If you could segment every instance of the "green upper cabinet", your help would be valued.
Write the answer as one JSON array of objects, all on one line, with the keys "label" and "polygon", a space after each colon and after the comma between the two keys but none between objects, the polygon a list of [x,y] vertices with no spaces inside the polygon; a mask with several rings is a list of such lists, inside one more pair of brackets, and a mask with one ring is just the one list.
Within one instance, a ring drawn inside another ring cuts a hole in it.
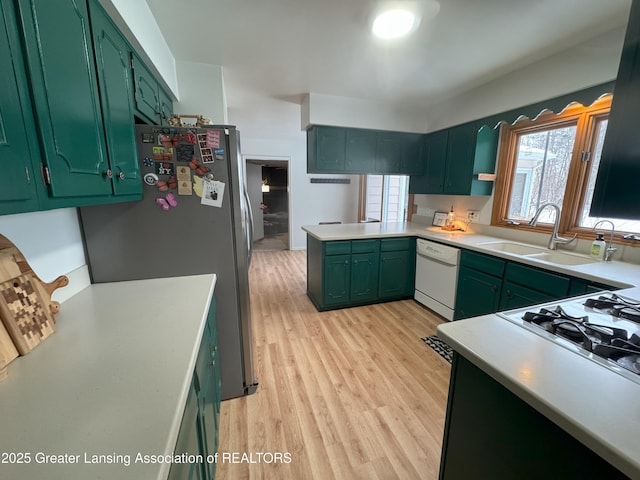
[{"label": "green upper cabinet", "polygon": [[362,129],[345,129],[346,142],[345,161],[344,160],[345,167],[343,173],[354,173],[371,172],[375,171],[376,157],[376,136],[375,131]]},{"label": "green upper cabinet", "polygon": [[401,173],[408,175],[420,175],[424,174],[426,166],[425,139],[427,135],[414,133],[402,133],[401,150]]},{"label": "green upper cabinet", "polygon": [[2,173],[0,177],[0,214],[29,211],[37,208],[37,194],[29,144],[29,137],[35,135],[35,128],[28,113],[28,103],[24,102],[26,91],[26,82],[19,40],[14,19],[13,6],[11,1],[0,0],[0,168]]},{"label": "green upper cabinet", "polygon": [[590,212],[591,217],[605,217],[635,219],[640,219],[640,189],[638,189],[638,179],[640,175],[640,136],[638,132],[638,113],[640,109],[640,1],[633,1],[632,5],[616,81],[613,99]]},{"label": "green upper cabinet", "polygon": [[126,194],[142,194],[142,186],[137,158],[134,122],[134,106],[130,92],[133,90],[132,74],[130,66],[130,57],[131,51],[128,44],[99,5],[96,0],[91,0],[90,9],[101,102],[107,142],[107,148],[113,179],[113,187],[115,195]]},{"label": "green upper cabinet", "polygon": [[375,166],[374,172],[378,173],[387,174],[401,173],[402,149],[402,134],[395,132],[376,132],[376,143]]},{"label": "green upper cabinet", "polygon": [[307,132],[307,173],[359,174],[395,174],[402,175],[419,174],[424,171],[424,135],[410,133],[364,129],[323,126],[311,126]]},{"label": "green upper cabinet", "polygon": [[87,6],[82,0],[18,0],[35,113],[40,134],[40,142],[50,196],[57,198],[110,195],[112,192],[102,118]]},{"label": "green upper cabinet", "polygon": [[158,82],[156,77],[140,58],[137,54],[132,53],[131,65],[132,65],[134,77],[134,96],[136,112],[137,116],[150,124],[161,125],[168,125],[168,120],[173,114],[173,107],[171,98],[162,88]]},{"label": "green upper cabinet", "polygon": [[307,169],[308,173],[344,173],[345,169],[346,143],[346,132],[344,128],[334,127],[319,126],[313,127],[307,131]]},{"label": "green upper cabinet", "polygon": [[478,180],[478,173],[494,174],[497,151],[498,132],[486,126],[473,123],[468,123],[448,129],[428,134],[426,140],[426,170],[424,175],[411,176],[409,192],[413,194],[486,195],[491,195],[492,182]]}]

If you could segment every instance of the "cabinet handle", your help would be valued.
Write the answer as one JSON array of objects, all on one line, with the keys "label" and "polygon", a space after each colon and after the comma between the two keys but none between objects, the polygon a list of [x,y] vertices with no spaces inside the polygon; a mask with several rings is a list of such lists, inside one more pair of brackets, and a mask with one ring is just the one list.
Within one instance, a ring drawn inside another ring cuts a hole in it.
[{"label": "cabinet handle", "polygon": [[120,180],[125,180],[125,176],[124,171],[123,173],[122,171],[118,173],[117,178]]},{"label": "cabinet handle", "polygon": [[354,260],[353,263],[356,264],[358,263],[358,260]]},{"label": "cabinet handle", "polygon": [[107,169],[104,173],[104,177],[105,176],[110,179],[114,178],[113,177],[113,173],[111,169]]},{"label": "cabinet handle", "polygon": [[346,259],[344,262],[345,265],[348,265],[349,263],[348,259],[347,261]]}]

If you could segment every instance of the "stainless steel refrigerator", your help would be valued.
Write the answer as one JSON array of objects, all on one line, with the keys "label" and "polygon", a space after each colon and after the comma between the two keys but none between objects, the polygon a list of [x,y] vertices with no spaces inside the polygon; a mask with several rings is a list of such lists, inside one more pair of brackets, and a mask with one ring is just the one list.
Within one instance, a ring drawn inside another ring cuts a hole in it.
[{"label": "stainless steel refrigerator", "polygon": [[[240,151],[239,134],[234,126],[215,126],[200,128],[167,128],[155,126],[137,126],[138,150],[144,197],[142,201],[80,208],[80,216],[91,277],[94,283],[211,273],[217,274],[215,298],[223,400],[252,393],[257,389],[253,366],[248,271],[251,253],[251,214],[244,183],[243,162]],[[149,292],[149,302],[153,302],[153,292]]]}]

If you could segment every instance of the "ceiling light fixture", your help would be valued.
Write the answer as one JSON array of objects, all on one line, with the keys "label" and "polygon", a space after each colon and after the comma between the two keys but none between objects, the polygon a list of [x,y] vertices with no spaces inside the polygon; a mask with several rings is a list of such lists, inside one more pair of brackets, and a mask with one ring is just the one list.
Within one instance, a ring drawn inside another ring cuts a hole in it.
[{"label": "ceiling light fixture", "polygon": [[434,0],[388,0],[379,3],[374,15],[371,25],[371,30],[376,37],[386,40],[395,39],[408,35],[417,29],[422,19],[428,19],[435,16],[439,12],[440,4]]},{"label": "ceiling light fixture", "polygon": [[405,36],[413,30],[417,19],[416,15],[412,11],[401,9],[393,9],[381,12],[375,19],[372,26],[372,31],[378,38],[389,39]]}]

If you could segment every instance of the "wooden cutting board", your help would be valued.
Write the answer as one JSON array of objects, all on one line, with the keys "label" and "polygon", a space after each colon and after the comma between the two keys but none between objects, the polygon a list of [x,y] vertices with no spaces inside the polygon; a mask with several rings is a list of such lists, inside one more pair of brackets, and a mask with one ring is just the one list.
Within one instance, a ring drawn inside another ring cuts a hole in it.
[{"label": "wooden cutting board", "polygon": [[[25,280],[30,284],[33,292],[29,294],[32,301],[38,302],[43,311],[38,310],[35,305],[13,303],[13,308],[24,315],[26,309],[31,308],[38,312],[40,322],[44,322],[41,327],[46,334],[54,324],[53,315],[61,308],[58,302],[51,301],[51,294],[58,288],[68,285],[68,277],[59,275],[53,282],[43,282],[34,272],[19,249],[6,237],[0,234],[0,285],[18,278],[23,278],[22,282],[18,280],[18,287],[12,283],[7,286],[10,290],[18,288]],[[5,326],[4,321],[0,321],[0,353],[4,359],[6,366],[21,353],[17,347],[9,331]],[[12,312],[11,308],[5,299],[1,302],[5,305],[5,312]],[[15,325],[13,313],[10,318],[11,325]],[[33,340],[25,341],[29,345]],[[0,316],[9,315],[9,313],[5,313]],[[36,328],[37,323],[31,327]],[[23,350],[28,347],[24,346]],[[28,287],[25,291],[29,291]]]},{"label": "wooden cutting board", "polygon": [[28,353],[50,335],[55,332],[55,321],[49,306],[44,300],[42,294],[42,289],[35,278],[30,274],[23,274],[0,284],[0,318],[21,356]]}]

